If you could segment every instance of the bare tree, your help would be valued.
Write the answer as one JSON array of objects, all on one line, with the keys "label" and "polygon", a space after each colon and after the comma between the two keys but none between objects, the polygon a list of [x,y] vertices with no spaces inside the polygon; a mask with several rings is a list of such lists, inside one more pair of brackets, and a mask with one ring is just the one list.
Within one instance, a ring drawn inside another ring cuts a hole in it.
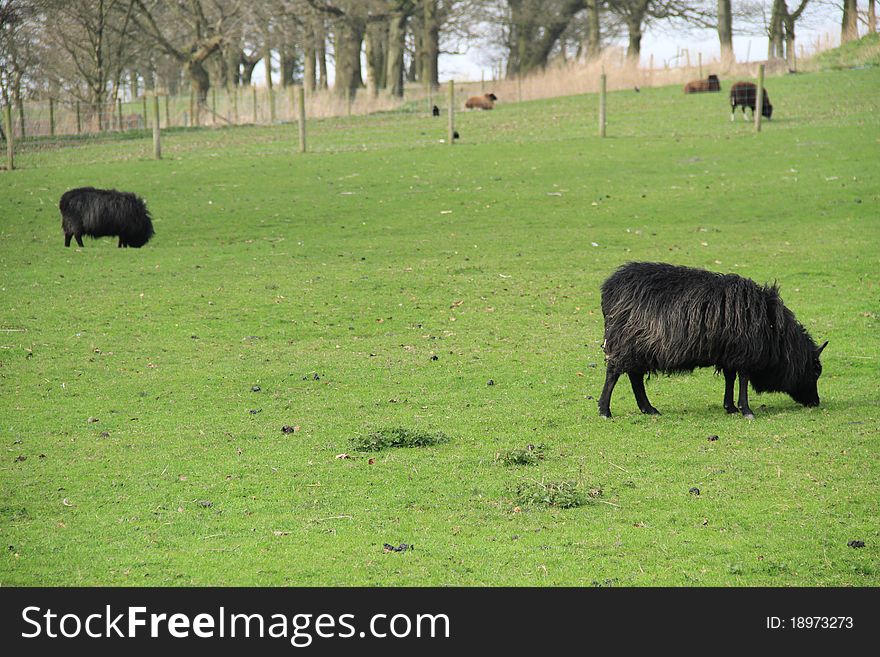
[{"label": "bare tree", "polygon": [[571,22],[574,15],[588,6],[583,0],[552,0],[543,2],[534,0],[507,0],[510,20],[508,35],[508,49],[507,72],[508,77],[514,77],[546,66],[551,51]]},{"label": "bare tree", "polygon": [[134,65],[137,42],[132,33],[134,0],[45,0],[42,4],[40,41],[45,47],[47,52],[42,69],[51,85],[87,102],[97,116],[98,128],[104,129],[106,121],[102,105],[120,96],[122,83],[127,70]]},{"label": "bare tree", "polygon": [[[23,3],[12,0],[0,0],[0,91],[4,105],[9,105],[11,101],[20,104],[23,92],[23,84],[26,74],[34,59],[34,55],[30,45],[31,41],[30,34],[32,27],[32,12],[22,5]],[[9,125],[5,129],[11,129]]]},{"label": "bare tree", "polygon": [[630,61],[637,62],[640,56],[641,42],[645,28],[656,20],[663,20],[674,21],[704,27],[717,27],[717,22],[713,19],[711,11],[702,5],[691,0],[608,0],[609,11],[618,15],[625,23],[628,35],[627,57]]},{"label": "bare tree", "polygon": [[224,34],[232,29],[240,19],[240,5],[238,0],[214,1],[209,5],[201,0],[134,0],[137,10],[132,18],[141,33],[151,40],[168,55],[180,63],[190,79],[192,89],[200,106],[206,105],[207,95],[211,85],[210,77],[205,63],[207,59],[219,51],[224,41]]}]

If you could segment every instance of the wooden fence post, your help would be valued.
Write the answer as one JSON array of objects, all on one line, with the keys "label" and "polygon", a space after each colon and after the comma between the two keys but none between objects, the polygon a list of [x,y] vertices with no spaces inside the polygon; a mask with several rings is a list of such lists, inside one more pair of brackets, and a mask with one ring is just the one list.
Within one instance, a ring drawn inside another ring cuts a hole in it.
[{"label": "wooden fence post", "polygon": [[703,53],[699,52],[698,51],[698,64],[699,72],[698,79],[702,80],[703,78],[702,54]]},{"label": "wooden fence post", "polygon": [[257,93],[256,86],[252,84],[253,116],[253,123],[256,124],[258,119],[257,104]]},{"label": "wooden fence post", "polygon": [[155,159],[161,159],[161,147],[160,124],[160,119],[159,100],[158,95],[153,94],[153,147]]},{"label": "wooden fence post", "polygon": [[352,113],[352,105],[351,88],[347,87],[345,91],[345,96],[347,112],[347,116],[350,117]]},{"label": "wooden fence post", "polygon": [[234,85],[232,88],[233,117],[233,124],[237,125],[239,121],[238,101],[239,89],[238,85]]},{"label": "wooden fence post", "polygon": [[14,141],[11,106],[8,103],[4,108],[4,120],[7,148],[7,170],[10,171],[14,169]]},{"label": "wooden fence post", "polygon": [[298,122],[299,144],[299,153],[306,153],[306,128],[305,105],[305,90],[304,85],[300,85],[298,92]]},{"label": "wooden fence post", "polygon": [[50,95],[49,100],[49,114],[50,132],[50,136],[55,137],[55,123],[54,100]]},{"label": "wooden fence post", "polygon": [[600,78],[599,110],[599,136],[603,138],[606,136],[606,75],[604,72]]},{"label": "wooden fence post", "polygon": [[75,109],[76,113],[76,133],[77,135],[81,134],[82,129],[81,118],[81,112],[80,101],[76,101]]},{"label": "wooden fence post", "polygon": [[117,98],[117,107],[118,127],[120,131],[124,131],[123,121],[122,106],[122,102],[121,98]]},{"label": "wooden fence post", "polygon": [[165,124],[166,128],[171,127],[170,117],[169,102],[169,98],[166,94],[164,98],[165,120]]},{"label": "wooden fence post", "polygon": [[520,73],[518,71],[517,76],[517,102],[522,102],[522,78]]},{"label": "wooden fence post", "polygon": [[455,104],[454,81],[450,80],[448,84],[448,135],[447,137],[449,145],[454,144],[454,137],[455,133],[454,126],[454,108]]},{"label": "wooden fence post", "polygon": [[764,84],[764,80],[765,68],[764,64],[760,64],[758,68],[758,80],[756,94],[754,116],[755,132],[761,132],[761,122],[763,106]]}]

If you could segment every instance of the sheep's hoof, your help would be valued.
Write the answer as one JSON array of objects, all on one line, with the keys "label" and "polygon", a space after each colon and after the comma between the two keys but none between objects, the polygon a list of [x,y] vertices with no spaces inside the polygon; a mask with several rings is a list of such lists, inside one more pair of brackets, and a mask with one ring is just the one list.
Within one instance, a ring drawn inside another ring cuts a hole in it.
[{"label": "sheep's hoof", "polygon": [[755,419],[755,417],[753,413],[744,413],[743,416],[746,419],[750,421]]},{"label": "sheep's hoof", "polygon": [[649,407],[645,409],[641,409],[641,413],[648,415],[661,415],[661,414],[656,408],[652,407]]}]

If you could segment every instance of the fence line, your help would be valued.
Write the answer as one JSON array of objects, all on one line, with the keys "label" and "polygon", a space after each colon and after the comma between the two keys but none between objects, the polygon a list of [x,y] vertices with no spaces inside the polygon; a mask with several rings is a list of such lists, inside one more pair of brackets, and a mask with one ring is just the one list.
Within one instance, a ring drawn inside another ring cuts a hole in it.
[{"label": "fence line", "polygon": [[[371,114],[380,111],[422,111],[426,100],[429,113],[434,102],[444,100],[440,90],[420,83],[405,86],[403,99],[383,93],[371,94],[366,91],[336,93],[332,90],[306,90],[302,87],[258,88],[212,88],[204,102],[198,102],[192,93],[173,96],[149,92],[128,101],[119,99],[96,106],[83,101],[47,97],[41,100],[28,100],[6,109],[2,127],[7,135],[7,168],[14,165],[12,139],[18,142],[19,148],[49,140],[62,140],[66,137],[83,138],[132,131],[146,131],[153,127],[162,128],[218,127],[247,124],[299,123],[301,127],[300,150],[305,152],[305,117],[320,118]],[[705,63],[701,53],[696,53],[695,65],[691,66],[691,52],[681,48],[674,61],[686,61],[687,65],[655,67],[653,56],[648,67],[639,67],[627,61],[623,49],[609,48],[594,63],[568,62],[554,65],[537,74],[487,80],[483,72],[479,80],[455,83],[446,101],[451,105],[470,95],[493,92],[502,104],[570,95],[682,83],[712,72],[729,81],[739,78],[756,78],[766,65],[758,62],[723,64],[717,58]],[[766,63],[767,74],[788,72],[789,62],[775,58]],[[823,45],[818,39],[810,50],[820,51]],[[604,137],[605,121],[600,119],[599,133]],[[158,111],[160,103],[164,103],[164,118]],[[151,113],[149,98],[156,98]],[[827,34],[824,45],[830,47],[831,42]],[[160,158],[161,148],[157,140],[156,151]],[[802,43],[800,60],[805,56]]]},{"label": "fence line", "polygon": [[[487,80],[483,74],[478,81],[457,83],[456,87],[463,93],[494,92],[502,103],[507,103],[599,91],[600,70],[608,69],[608,91],[635,87],[682,83],[711,72],[729,77],[756,77],[758,62],[742,63],[725,67],[716,59],[706,63],[699,52],[694,65],[652,67],[638,67],[627,62],[618,49],[607,49],[599,60],[592,63],[570,63],[553,66],[537,74]],[[86,102],[51,97],[40,100],[28,100],[16,105],[18,124],[12,128],[19,139],[84,135],[150,129],[151,122],[148,104],[150,92],[131,100],[110,102],[96,106]],[[162,94],[164,105],[164,128],[201,126],[208,127],[248,124],[292,123],[298,121],[296,96],[290,87],[280,87],[288,92],[251,85],[249,94],[246,88],[213,88],[204,102],[199,103],[191,93],[173,96]],[[367,91],[335,93],[331,90],[305,91],[306,114],[312,118],[360,115],[409,107],[417,112],[426,100],[429,111],[438,91],[420,84],[407,85],[403,99],[382,93],[372,96]],[[787,71],[787,62],[773,60],[766,65],[768,73]]]}]

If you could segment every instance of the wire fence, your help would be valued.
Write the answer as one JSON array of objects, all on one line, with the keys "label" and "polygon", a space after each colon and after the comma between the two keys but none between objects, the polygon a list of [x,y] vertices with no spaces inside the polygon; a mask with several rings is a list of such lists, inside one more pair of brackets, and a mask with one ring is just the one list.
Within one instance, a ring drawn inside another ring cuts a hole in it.
[{"label": "wire fence", "polygon": [[[160,130],[247,125],[268,125],[300,122],[300,112],[309,119],[362,115],[393,111],[431,111],[434,105],[448,105],[446,90],[417,84],[406,85],[403,98],[361,89],[356,92],[339,93],[331,89],[309,91],[297,86],[212,88],[204,99],[198,99],[194,93],[175,96],[152,92],[127,100],[96,104],[83,101],[49,97],[20,101],[0,114],[5,139],[8,132],[13,138],[15,152],[49,149],[93,141],[148,137],[157,122]],[[452,99],[461,106],[467,97],[492,92],[501,102],[510,103],[579,94],[686,83],[712,75],[720,75],[729,80],[736,78],[754,79],[758,74],[759,62],[725,64],[715,59],[704,61],[701,55],[682,50],[672,67],[668,61],[655,68],[653,58],[643,68],[628,61],[622,48],[608,48],[596,61],[560,63],[533,75],[511,78],[456,82]],[[776,59],[765,63],[769,75],[790,71],[790,62]],[[302,128],[299,139],[304,143],[306,134]],[[299,93],[303,93],[302,109],[299,102]],[[13,162],[11,149],[7,161]],[[816,51],[823,49],[817,41]]]}]

